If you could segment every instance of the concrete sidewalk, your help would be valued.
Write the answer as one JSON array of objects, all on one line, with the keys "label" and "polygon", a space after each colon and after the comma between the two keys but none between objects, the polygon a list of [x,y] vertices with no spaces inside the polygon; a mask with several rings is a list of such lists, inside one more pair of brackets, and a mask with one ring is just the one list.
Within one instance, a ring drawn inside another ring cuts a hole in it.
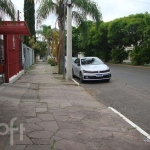
[{"label": "concrete sidewalk", "polygon": [[[0,86],[0,123],[4,123],[0,125],[0,134],[5,132],[4,122],[6,127],[10,127],[10,123],[15,116],[17,119],[13,124],[11,130],[19,130],[17,131],[13,131],[13,137],[10,142],[10,133],[4,135],[0,135],[0,150],[150,150],[150,141],[112,111],[97,101],[80,86],[76,86],[75,82],[65,82],[60,75],[53,74],[53,70],[54,68],[45,63],[41,63],[34,65],[34,69],[28,71],[18,80],[14,84],[4,85]],[[21,123],[25,129],[23,135],[19,132],[22,128]],[[23,140],[19,140],[21,136],[23,136]],[[13,147],[9,144],[13,142]]]}]

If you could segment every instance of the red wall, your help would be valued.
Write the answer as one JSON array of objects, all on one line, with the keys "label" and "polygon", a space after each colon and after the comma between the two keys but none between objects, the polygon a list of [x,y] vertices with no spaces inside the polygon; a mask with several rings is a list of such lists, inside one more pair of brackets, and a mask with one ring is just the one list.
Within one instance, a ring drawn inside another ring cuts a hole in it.
[{"label": "red wall", "polygon": [[[10,78],[18,73],[24,68],[20,67],[20,53],[19,44],[21,41],[21,40],[18,35],[5,35],[4,38],[4,47],[5,63],[5,82],[9,82],[9,78]],[[21,56],[22,58],[22,55]]]}]

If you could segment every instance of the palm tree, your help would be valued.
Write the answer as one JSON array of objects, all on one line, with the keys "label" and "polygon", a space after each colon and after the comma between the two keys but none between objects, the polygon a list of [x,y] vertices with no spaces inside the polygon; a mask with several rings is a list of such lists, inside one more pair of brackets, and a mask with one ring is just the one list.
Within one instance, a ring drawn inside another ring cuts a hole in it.
[{"label": "palm tree", "polygon": [[[62,33],[64,33],[66,32],[63,32],[64,28],[64,19],[66,19],[66,15],[64,15],[64,7],[65,9],[67,8],[63,6],[63,1],[65,0],[41,0],[40,6],[39,7],[37,11],[37,23],[40,23],[48,17],[50,13],[54,13],[56,15],[58,24],[60,37],[61,37],[60,40],[62,43],[59,44],[58,49],[62,49],[63,47],[63,38]],[[77,24],[77,25],[81,24],[81,23],[86,21],[86,19],[87,15],[91,17],[98,23],[101,19],[101,14],[98,8],[96,3],[91,0],[73,0],[73,5],[74,11],[72,11],[72,16],[75,21]],[[59,68],[58,73],[62,73],[63,68],[62,70],[59,66]],[[58,50],[59,53],[60,51],[59,55],[61,55],[62,50]],[[58,60],[58,64],[60,67],[60,59]],[[62,57],[58,57],[60,58]]]},{"label": "palm tree", "polygon": [[53,56],[58,58],[57,53],[58,55],[57,49],[59,41],[59,34],[57,29],[55,28],[56,29],[52,29],[52,41],[51,46],[52,50],[51,48],[52,52],[51,50]]},{"label": "palm tree", "polygon": [[47,56],[50,55],[51,55],[50,47],[51,45],[52,35],[52,31],[51,26],[44,25],[40,26],[42,27],[42,29],[37,31],[37,34],[41,34],[43,36],[43,40],[46,41],[48,50],[47,51]]},{"label": "palm tree", "polygon": [[15,20],[16,18],[16,13],[14,5],[11,0],[0,0],[0,18],[3,19],[4,19],[4,16],[8,16],[12,19],[10,20]]}]

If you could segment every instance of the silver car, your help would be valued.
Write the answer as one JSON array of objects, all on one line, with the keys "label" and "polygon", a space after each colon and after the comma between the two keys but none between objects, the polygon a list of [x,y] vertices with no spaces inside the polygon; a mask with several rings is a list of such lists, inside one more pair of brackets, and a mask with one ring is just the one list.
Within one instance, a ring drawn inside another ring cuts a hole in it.
[{"label": "silver car", "polygon": [[[67,70],[67,57],[65,55],[65,74]],[[72,57],[72,63],[75,61],[76,57]]]},{"label": "silver car", "polygon": [[73,77],[78,76],[76,77],[80,78],[80,82],[82,82],[86,80],[104,80],[109,81],[111,78],[111,73],[110,68],[99,59],[100,58],[94,57],[82,57],[84,58],[79,58],[75,59],[75,60],[72,65],[72,73]]}]

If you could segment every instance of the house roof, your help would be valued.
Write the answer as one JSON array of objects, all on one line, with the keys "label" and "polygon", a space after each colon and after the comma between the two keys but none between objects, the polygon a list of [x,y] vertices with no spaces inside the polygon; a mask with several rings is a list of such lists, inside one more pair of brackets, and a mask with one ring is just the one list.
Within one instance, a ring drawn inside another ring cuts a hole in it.
[{"label": "house roof", "polygon": [[0,33],[1,35],[14,34],[12,35],[16,34],[18,35],[29,36],[30,34],[30,32],[27,25],[25,21],[1,21],[0,24]]}]

